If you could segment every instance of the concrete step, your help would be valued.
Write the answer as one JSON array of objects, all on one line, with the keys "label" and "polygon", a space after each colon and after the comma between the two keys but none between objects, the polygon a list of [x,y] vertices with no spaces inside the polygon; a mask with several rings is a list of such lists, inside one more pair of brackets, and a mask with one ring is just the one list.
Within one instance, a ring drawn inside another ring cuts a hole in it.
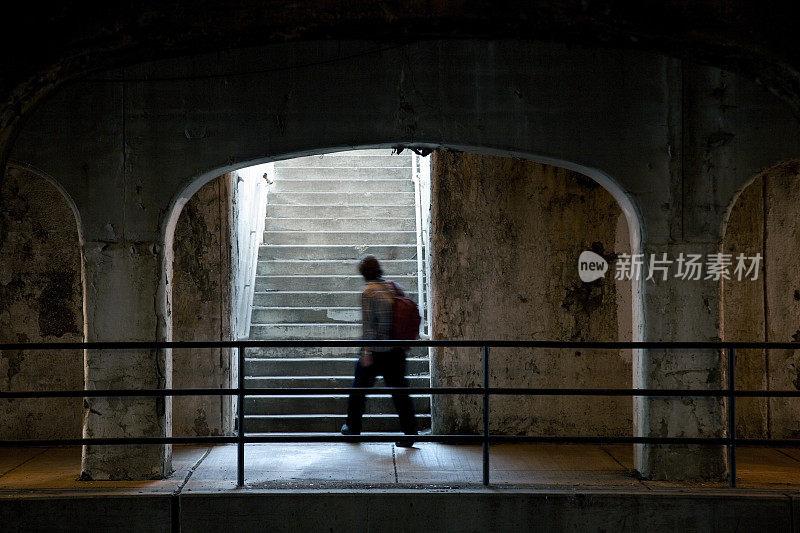
[{"label": "concrete step", "polygon": [[[246,412],[255,415],[299,415],[341,413],[347,413],[348,395],[308,396],[297,396],[245,397]],[[394,413],[394,402],[389,394],[367,396],[365,410],[366,414],[389,414]],[[411,395],[414,406],[415,412],[419,414],[430,414],[430,395]]]},{"label": "concrete step", "polygon": [[361,320],[361,309],[356,307],[253,307],[252,321],[258,323],[295,323],[304,322],[325,323],[329,322],[333,323],[340,322],[354,323]]},{"label": "concrete step", "polygon": [[304,291],[266,291],[266,292],[254,292],[254,307],[360,307],[360,291],[340,291],[334,292]]},{"label": "concrete step", "polygon": [[263,236],[263,245],[275,244],[280,245],[371,245],[416,244],[416,235],[415,231],[337,231],[291,231],[281,230],[279,231],[264,231]]},{"label": "concrete step", "polygon": [[[333,433],[338,432],[345,421],[345,414],[321,414],[317,415],[259,415],[245,416],[245,433],[291,433],[300,432],[305,433],[312,432]],[[396,414],[368,414],[363,417],[362,430],[366,432],[396,432],[400,431],[398,418]],[[430,414],[417,414],[417,429],[430,428]]]},{"label": "concrete step", "polygon": [[288,166],[276,168],[275,177],[276,184],[279,180],[303,179],[328,180],[359,180],[368,179],[372,180],[395,179],[411,179],[411,164],[406,167],[385,168],[367,167],[335,168],[303,167],[292,167]]},{"label": "concrete step", "polygon": [[[361,305],[360,299],[361,291],[266,291],[254,293],[254,307],[357,307]],[[406,296],[418,303],[417,293],[406,290]]]},{"label": "concrete step", "polygon": [[[414,194],[411,154],[391,157],[389,149],[367,154],[357,151],[289,160],[276,164],[275,186],[269,195],[263,244],[260,248],[250,339],[357,339],[361,337],[360,294],[365,283],[357,271],[357,258],[369,252],[381,259],[388,276],[406,288],[416,290],[416,248]],[[246,387],[349,387],[359,351],[357,347],[327,348],[248,348],[245,366]],[[347,393],[319,396],[247,397],[245,431],[255,433],[337,433],[344,421]],[[368,399],[364,431],[392,432],[400,429],[389,394]],[[430,386],[429,349],[422,347],[413,349],[406,363],[411,386]],[[416,409],[427,416],[419,418],[421,428],[430,426],[430,397],[414,397]],[[407,294],[416,300],[415,291]]]},{"label": "concrete step", "polygon": [[[245,388],[274,388],[278,387],[297,388],[321,388],[350,387],[353,380],[353,375],[348,376],[294,376],[272,377],[261,377],[245,376]],[[422,375],[407,375],[406,378],[410,387],[430,387],[430,376],[426,374]],[[374,386],[384,386],[382,379],[377,379]]]},{"label": "concrete step", "polygon": [[[247,348],[245,357],[257,359],[272,358],[278,359],[291,358],[325,358],[329,357],[338,358],[346,358],[355,360],[358,356],[358,347],[293,347],[279,348],[266,347],[262,348]],[[407,353],[407,358],[428,358],[428,347],[413,347]]]},{"label": "concrete step", "polygon": [[[246,358],[245,365],[246,376],[255,377],[311,376],[315,375],[330,376],[348,376],[352,378],[357,358],[353,357],[319,357],[315,358],[305,357],[301,358]],[[429,374],[429,362],[427,358],[406,358],[406,372],[411,375],[422,374]]]},{"label": "concrete step", "polygon": [[[257,275],[351,275],[357,273],[358,260],[271,260],[269,261],[259,261],[257,267]],[[414,276],[417,271],[417,262],[415,258],[408,260],[401,260],[381,261],[381,265],[387,278],[393,279],[398,276]]]},{"label": "concrete step", "polygon": [[274,192],[269,195],[269,203],[275,205],[321,205],[325,206],[334,205],[381,205],[414,206],[414,194],[410,192],[358,192],[350,193],[328,192]]},{"label": "concrete step", "polygon": [[258,260],[262,261],[276,259],[313,259],[338,260],[347,259],[356,261],[365,254],[371,254],[377,257],[380,261],[398,259],[416,259],[417,249],[416,244],[394,244],[392,245],[265,245],[260,246]]},{"label": "concrete step", "polygon": [[318,324],[314,323],[274,324],[262,324],[252,323],[250,330],[250,339],[355,339],[361,337],[361,325],[354,323],[349,324],[343,323],[339,324],[327,323]]},{"label": "concrete step", "polygon": [[[361,291],[364,287],[364,280],[362,276],[356,275],[301,275],[291,276],[270,275],[266,276],[257,276],[255,282],[255,291],[261,292],[270,290],[281,291]],[[392,279],[404,289],[417,287],[417,276],[398,276]]]},{"label": "concrete step", "polygon": [[376,231],[416,231],[416,223],[414,217],[373,218],[368,220],[356,218],[266,218],[265,231],[287,230],[292,231],[359,231],[367,227]]},{"label": "concrete step", "polygon": [[357,152],[347,152],[346,155],[334,154],[329,154],[303,157],[275,162],[275,168],[280,169],[288,167],[319,167],[323,168],[340,167],[370,167],[391,168],[395,167],[410,168],[412,164],[411,156],[406,154],[398,155],[388,155],[389,151],[380,150],[381,155],[369,154],[361,154]]},{"label": "concrete step", "polygon": [[325,205],[305,205],[277,204],[267,203],[266,217],[283,218],[310,218],[333,219],[341,218],[346,219],[358,218],[364,219],[365,225],[378,218],[402,218],[415,219],[415,206],[390,204],[384,205],[343,205],[339,204]]},{"label": "concrete step", "polygon": [[415,189],[410,173],[405,179],[344,179],[340,180],[322,179],[276,179],[272,193],[297,192],[317,192],[340,193],[371,192],[399,192],[414,193]]}]

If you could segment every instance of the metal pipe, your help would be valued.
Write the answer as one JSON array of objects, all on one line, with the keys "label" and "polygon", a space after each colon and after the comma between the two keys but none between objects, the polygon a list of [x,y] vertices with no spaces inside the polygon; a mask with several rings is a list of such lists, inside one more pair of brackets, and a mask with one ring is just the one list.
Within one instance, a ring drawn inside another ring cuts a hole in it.
[{"label": "metal pipe", "polygon": [[238,388],[237,435],[237,487],[244,487],[244,456],[245,434],[244,428],[245,414],[244,381],[245,371],[245,347],[241,345],[237,348],[238,362]]},{"label": "metal pipe", "polygon": [[729,476],[730,486],[736,488],[736,413],[735,406],[736,402],[735,389],[735,349],[730,347],[727,351],[728,357],[728,436],[729,442],[728,446]]},{"label": "metal pipe", "polygon": [[[416,238],[417,260],[417,284],[418,306],[421,317],[419,328],[420,337],[424,337],[425,333],[426,313],[425,314],[426,306],[424,290],[424,278],[422,236],[421,206],[419,174],[415,172],[412,180],[414,184],[415,196],[415,218]],[[414,156],[415,165],[417,156]]]},{"label": "metal pipe", "polygon": [[761,349],[796,350],[800,349],[800,344],[792,342],[671,342],[645,341],[641,342],[545,341],[477,340],[353,340],[262,340],[232,341],[161,341],[157,342],[137,341],[97,342],[51,342],[29,343],[0,343],[0,350],[84,350],[88,349],[107,350],[226,348],[235,348],[241,345],[247,348],[272,347],[280,348],[299,347],[353,347],[374,346],[393,347],[406,346],[459,347],[506,347],[529,348],[580,349],[659,349],[682,350],[705,349]]},{"label": "metal pipe", "polygon": [[[736,397],[800,397],[800,391],[737,391],[735,385],[735,349],[740,348],[799,349],[796,343],[704,342],[638,342],[630,343],[535,341],[349,341],[234,341],[184,342],[130,342],[1,344],[0,350],[41,349],[63,350],[76,348],[118,350],[147,348],[152,349],[212,347],[235,347],[238,355],[238,387],[234,389],[163,389],[0,392],[0,398],[57,398],[61,397],[235,395],[238,400],[238,433],[234,436],[113,438],[16,440],[0,440],[0,448],[27,446],[222,443],[237,443],[237,486],[244,486],[244,444],[254,442],[390,442],[397,438],[393,435],[350,436],[336,435],[264,435],[247,437],[244,432],[245,404],[244,388],[245,352],[248,347],[267,346],[357,346],[363,345],[480,346],[483,350],[483,387],[427,387],[407,388],[408,393],[445,394],[481,394],[483,398],[483,435],[428,435],[416,437],[419,442],[483,443],[483,481],[489,483],[489,444],[499,442],[636,444],[727,445],[729,452],[730,485],[736,485],[736,445],[800,447],[800,439],[739,439],[736,435]],[[491,346],[571,348],[669,348],[676,349],[709,348],[726,349],[728,353],[728,381],[726,389],[703,390],[657,389],[601,389],[493,388],[489,387],[489,354]],[[586,396],[727,397],[729,429],[726,436],[717,438],[648,437],[570,437],[491,435],[489,431],[489,398],[491,394],[520,395]],[[272,388],[248,389],[248,394],[262,396],[279,395],[320,395],[345,391],[372,394],[392,393],[393,388],[356,389],[342,388]]]},{"label": "metal pipe", "polygon": [[490,435],[489,430],[490,426],[489,421],[490,412],[489,405],[489,355],[490,351],[488,346],[484,346],[483,349],[483,446],[483,482],[484,486],[488,486],[490,481],[490,474],[489,439]]},{"label": "metal pipe", "polygon": [[[705,445],[712,446],[727,445],[731,440],[727,437],[709,438],[687,437],[628,437],[554,436],[499,435],[489,435],[489,443],[561,443],[584,444],[640,444]],[[238,435],[225,436],[114,438],[8,440],[0,440],[0,448],[19,447],[105,445],[140,445],[179,444],[224,444],[239,443]],[[341,442],[351,443],[364,442],[396,442],[398,435],[338,435],[274,434],[245,436],[244,443],[286,443]],[[464,444],[475,444],[484,442],[484,435],[414,435],[414,441]],[[736,438],[735,442],[737,446],[769,447],[787,447],[800,448],[800,439],[742,439]]]},{"label": "metal pipe", "polygon": [[[409,387],[402,389],[410,394],[483,395],[486,391],[491,395],[564,396],[612,397],[729,397],[729,389],[577,389],[489,387],[487,390],[482,387]],[[217,396],[238,396],[239,388],[199,388],[195,389],[147,389],[131,390],[123,389],[31,391],[0,392],[0,399],[64,398],[117,397]],[[392,394],[396,392],[396,388],[388,387],[357,388],[345,387],[290,387],[284,388],[273,387],[269,388],[246,388],[248,396],[318,396],[355,393],[370,395]],[[800,391],[779,391],[745,390],[732,392],[734,397],[745,397],[768,398],[776,397],[791,398],[800,398]]]}]

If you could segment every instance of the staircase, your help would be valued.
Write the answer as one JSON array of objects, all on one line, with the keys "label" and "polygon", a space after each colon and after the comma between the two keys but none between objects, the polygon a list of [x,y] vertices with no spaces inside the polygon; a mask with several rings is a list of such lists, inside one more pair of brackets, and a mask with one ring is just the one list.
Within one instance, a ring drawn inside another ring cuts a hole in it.
[{"label": "staircase", "polygon": [[[368,252],[378,257],[387,277],[403,286],[408,296],[417,301],[416,227],[411,155],[391,155],[390,150],[361,150],[282,161],[275,164],[273,189],[269,192],[264,237],[259,256],[249,339],[360,339],[360,294],[365,283],[357,271],[358,259]],[[345,387],[351,385],[358,349],[352,348],[248,349],[245,371],[246,387]],[[245,427],[246,433],[337,433],[345,420],[347,395],[246,397]],[[399,432],[399,424],[390,395],[368,396],[363,426],[364,432]],[[407,374],[410,386],[430,386],[429,363],[426,348],[412,350],[408,356]],[[419,429],[430,428],[430,396],[413,395]]]}]

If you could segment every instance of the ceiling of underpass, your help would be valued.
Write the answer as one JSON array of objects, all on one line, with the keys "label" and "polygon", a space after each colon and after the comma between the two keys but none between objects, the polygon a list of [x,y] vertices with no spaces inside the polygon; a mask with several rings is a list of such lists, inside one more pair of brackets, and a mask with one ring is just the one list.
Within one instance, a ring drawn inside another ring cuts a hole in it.
[{"label": "ceiling of underpass", "polygon": [[314,39],[372,39],[402,41],[434,37],[471,38],[510,38],[646,49],[743,73],[786,99],[796,110],[800,108],[800,43],[794,37],[794,2],[760,2],[756,0],[670,0],[655,2],[600,0],[543,0],[533,3],[483,0],[454,2],[441,0],[389,1],[353,0],[345,3],[320,0],[300,2],[237,0],[222,3],[205,0],[172,0],[167,2],[147,0],[105,5],[101,11],[89,5],[28,2],[4,8],[0,45],[6,51],[0,71],[0,145],[6,144],[27,111],[62,82],[95,70],[186,54],[278,42]]}]

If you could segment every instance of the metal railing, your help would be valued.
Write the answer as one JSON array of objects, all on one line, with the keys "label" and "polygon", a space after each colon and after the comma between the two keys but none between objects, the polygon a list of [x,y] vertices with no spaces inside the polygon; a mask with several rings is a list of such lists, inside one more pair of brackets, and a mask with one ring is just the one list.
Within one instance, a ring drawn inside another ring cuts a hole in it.
[{"label": "metal railing", "polygon": [[[254,348],[400,346],[445,347],[474,347],[482,349],[483,378],[481,387],[410,387],[400,389],[406,394],[481,395],[483,400],[483,430],[481,435],[418,435],[413,440],[420,442],[481,443],[483,448],[483,484],[488,485],[490,481],[490,463],[489,448],[492,443],[561,443],[687,445],[720,445],[728,447],[729,486],[736,487],[736,445],[800,446],[800,439],[743,439],[736,436],[736,398],[800,398],[799,390],[738,390],[735,386],[735,358],[737,349],[782,350],[798,350],[800,344],[791,343],[739,342],[594,342],[469,340],[465,341],[429,340],[421,341],[302,340],[272,340],[267,341],[35,343],[0,343],[0,351],[17,350],[157,350],[207,348],[232,348],[237,350],[239,369],[238,386],[234,388],[63,390],[10,392],[0,390],[0,399],[123,397],[158,397],[230,395],[238,397],[237,434],[228,436],[84,438],[71,439],[0,440],[0,447],[48,446],[57,445],[116,445],[220,443],[237,443],[237,486],[244,486],[244,457],[246,443],[355,442],[391,442],[398,439],[397,435],[385,434],[365,435],[313,434],[247,435],[243,432],[245,417],[245,396],[314,395],[361,393],[368,395],[397,393],[398,389],[389,387],[358,388],[346,387],[307,388],[296,387],[245,388],[244,375],[246,350]],[[492,395],[644,397],[726,397],[728,428],[724,437],[574,436],[501,435],[490,433],[490,399]],[[727,387],[718,389],[629,389],[607,388],[522,388],[490,386],[490,348],[517,348],[607,350],[719,350],[727,353]]]}]

